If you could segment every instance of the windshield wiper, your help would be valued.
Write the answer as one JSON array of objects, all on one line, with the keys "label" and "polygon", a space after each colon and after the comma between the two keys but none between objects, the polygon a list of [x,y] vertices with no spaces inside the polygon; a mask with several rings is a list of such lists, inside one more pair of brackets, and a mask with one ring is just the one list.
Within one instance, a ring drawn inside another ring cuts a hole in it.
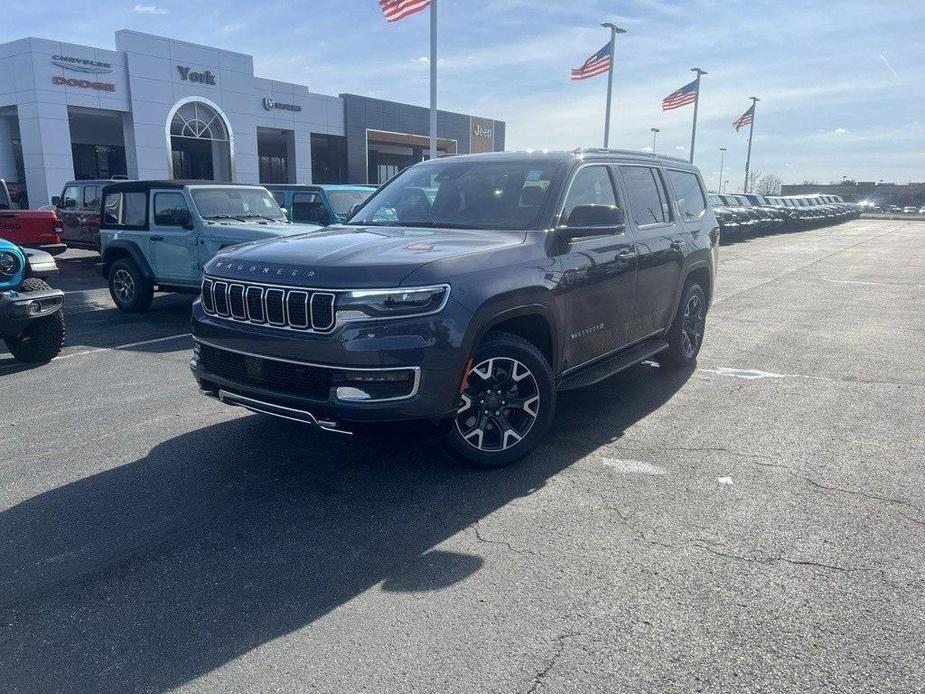
[{"label": "windshield wiper", "polygon": [[235,220],[243,222],[247,220],[239,216],[230,215],[224,214],[218,214],[214,215],[207,215],[202,218],[209,220]]},{"label": "windshield wiper", "polygon": [[253,213],[249,213],[241,216],[246,219],[255,218],[263,219],[272,222],[284,221],[286,219],[283,217],[278,217],[276,218],[264,215]]}]

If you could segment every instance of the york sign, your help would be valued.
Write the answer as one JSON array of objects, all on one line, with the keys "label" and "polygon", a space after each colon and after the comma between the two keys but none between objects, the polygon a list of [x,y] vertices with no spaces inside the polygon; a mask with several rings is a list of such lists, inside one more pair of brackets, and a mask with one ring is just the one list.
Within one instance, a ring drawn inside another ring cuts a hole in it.
[{"label": "york sign", "polygon": [[216,85],[216,80],[215,75],[208,70],[204,72],[199,72],[191,71],[191,67],[181,66],[176,66],[181,78],[181,80],[208,85]]}]

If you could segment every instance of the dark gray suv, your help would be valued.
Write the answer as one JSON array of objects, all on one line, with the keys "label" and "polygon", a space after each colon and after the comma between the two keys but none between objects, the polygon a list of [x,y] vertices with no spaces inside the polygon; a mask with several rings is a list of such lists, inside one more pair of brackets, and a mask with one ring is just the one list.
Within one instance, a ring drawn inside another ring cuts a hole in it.
[{"label": "dark gray suv", "polygon": [[554,416],[556,392],[592,384],[647,358],[669,366],[691,367],[700,349],[714,282],[720,232],[698,170],[682,160],[631,152],[592,149],[558,153],[498,153],[437,159],[412,166],[376,192],[347,222],[308,234],[225,249],[206,265],[201,296],[194,304],[193,329],[196,345],[191,367],[203,393],[230,404],[335,431],[352,431],[365,422],[423,419],[440,422],[451,450],[478,466],[504,466],[535,448]]}]

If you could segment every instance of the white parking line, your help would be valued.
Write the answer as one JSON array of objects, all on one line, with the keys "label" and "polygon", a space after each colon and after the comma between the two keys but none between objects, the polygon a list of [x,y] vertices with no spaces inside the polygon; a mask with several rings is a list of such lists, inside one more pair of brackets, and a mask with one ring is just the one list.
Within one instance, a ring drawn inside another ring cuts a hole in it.
[{"label": "white parking line", "polygon": [[861,281],[843,280],[828,278],[822,278],[823,281],[833,283],[852,285],[877,286],[888,287],[900,287],[923,288],[925,285],[917,284],[910,284],[888,283],[881,282]]},{"label": "white parking line", "polygon": [[67,354],[57,357],[55,361],[66,359],[73,357],[97,353],[106,351],[130,349],[136,347],[184,338],[191,336],[191,333],[184,333],[165,337],[106,347],[95,348]]}]

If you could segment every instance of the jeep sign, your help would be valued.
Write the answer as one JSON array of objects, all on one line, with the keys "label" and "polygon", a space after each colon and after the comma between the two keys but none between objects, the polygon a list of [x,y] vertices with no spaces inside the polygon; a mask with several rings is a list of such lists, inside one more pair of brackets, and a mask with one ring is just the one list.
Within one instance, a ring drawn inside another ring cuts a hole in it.
[{"label": "jeep sign", "polygon": [[479,153],[490,152],[494,150],[494,121],[484,118],[470,117],[470,153]]},{"label": "jeep sign", "polygon": [[215,75],[208,70],[204,72],[192,72],[190,67],[182,66],[176,66],[182,80],[202,84],[215,86],[216,82]]}]

